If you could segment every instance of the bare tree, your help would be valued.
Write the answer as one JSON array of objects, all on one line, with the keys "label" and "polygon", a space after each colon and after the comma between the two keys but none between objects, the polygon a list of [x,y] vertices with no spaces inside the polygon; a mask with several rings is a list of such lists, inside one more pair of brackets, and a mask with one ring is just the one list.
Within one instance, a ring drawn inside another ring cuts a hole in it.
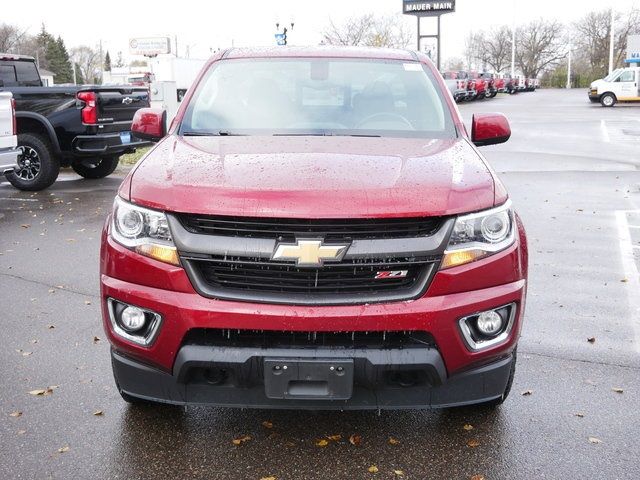
[{"label": "bare tree", "polygon": [[567,56],[567,51],[566,42],[563,42],[564,27],[560,22],[540,19],[523,26],[518,29],[518,41],[516,51],[516,61],[521,71],[527,77],[535,78],[544,70],[553,67],[561,60]]},{"label": "bare tree", "polygon": [[459,57],[452,57],[447,59],[444,63],[444,71],[459,71],[464,70],[465,66],[465,62],[463,58]]},{"label": "bare tree", "polygon": [[481,55],[483,63],[497,73],[501,73],[510,63],[511,59],[512,43],[512,32],[509,27],[504,25],[490,31],[483,36],[482,51]]},{"label": "bare tree", "polygon": [[[594,12],[590,12],[577,22],[573,24],[572,42],[579,53],[579,59],[584,61],[590,66],[593,76],[601,76],[608,70],[611,27],[611,9]],[[627,43],[627,37],[633,32],[638,30],[637,26],[640,22],[640,10],[634,9],[625,14],[615,13],[615,22],[616,28],[614,46],[614,66],[622,66],[626,51]]]},{"label": "bare tree", "polygon": [[467,69],[470,70],[484,66],[484,50],[485,37],[483,32],[470,32],[465,39],[464,57]]},{"label": "bare tree", "polygon": [[15,53],[20,53],[20,48],[28,37],[26,30],[21,30],[13,25],[2,23],[4,24],[0,24],[0,52]]},{"label": "bare tree", "polygon": [[377,17],[372,14],[367,14],[362,16],[350,18],[342,24],[338,25],[331,20],[329,24],[322,33],[322,43],[330,45],[367,46],[399,48],[405,48],[412,42],[412,33],[401,16],[389,16]]},{"label": "bare tree", "polygon": [[89,83],[95,82],[99,80],[100,74],[101,60],[99,52],[86,45],[71,48],[71,58],[73,63],[77,64],[84,80]]}]

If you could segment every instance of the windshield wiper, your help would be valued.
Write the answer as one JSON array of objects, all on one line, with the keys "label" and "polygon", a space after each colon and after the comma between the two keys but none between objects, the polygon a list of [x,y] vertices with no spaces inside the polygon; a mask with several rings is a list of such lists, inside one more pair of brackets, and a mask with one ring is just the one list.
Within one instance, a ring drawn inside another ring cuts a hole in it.
[{"label": "windshield wiper", "polygon": [[237,133],[226,130],[221,130],[217,132],[205,132],[189,131],[181,133],[184,136],[243,136],[244,134]]}]

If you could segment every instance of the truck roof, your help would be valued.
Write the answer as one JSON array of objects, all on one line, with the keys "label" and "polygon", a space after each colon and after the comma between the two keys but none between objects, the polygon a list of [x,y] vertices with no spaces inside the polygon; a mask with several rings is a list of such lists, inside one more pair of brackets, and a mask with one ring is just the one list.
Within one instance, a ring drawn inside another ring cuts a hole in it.
[{"label": "truck roof", "polygon": [[223,58],[233,59],[244,58],[294,58],[298,57],[339,58],[356,58],[379,59],[413,61],[418,60],[413,52],[407,50],[384,48],[362,47],[345,47],[329,46],[307,47],[287,47],[279,46],[273,47],[233,48],[227,51]]},{"label": "truck roof", "polygon": [[4,53],[0,52],[0,60],[24,60],[35,61],[35,58],[31,56],[14,54],[10,53]]}]

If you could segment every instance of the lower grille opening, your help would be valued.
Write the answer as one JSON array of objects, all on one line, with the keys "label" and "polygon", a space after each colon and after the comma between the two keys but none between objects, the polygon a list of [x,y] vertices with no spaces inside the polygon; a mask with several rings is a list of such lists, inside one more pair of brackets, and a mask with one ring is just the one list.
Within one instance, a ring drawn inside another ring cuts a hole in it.
[{"label": "lower grille opening", "polygon": [[377,331],[373,332],[357,331],[333,332],[278,331],[258,330],[216,329],[192,329],[184,338],[183,345],[221,346],[247,348],[370,348],[381,349],[416,348],[435,347],[435,342],[433,338],[428,332],[420,331]]}]

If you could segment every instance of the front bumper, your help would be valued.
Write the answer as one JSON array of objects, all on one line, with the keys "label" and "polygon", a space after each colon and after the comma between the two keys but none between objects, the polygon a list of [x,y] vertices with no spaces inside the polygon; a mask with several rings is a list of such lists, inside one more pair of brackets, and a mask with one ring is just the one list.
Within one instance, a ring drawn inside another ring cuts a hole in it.
[{"label": "front bumper", "polygon": [[134,137],[128,132],[121,132],[129,135],[123,135],[119,132],[113,133],[90,135],[79,135],[75,137],[72,143],[72,148],[75,155],[80,156],[101,157],[121,154],[133,151],[138,148],[150,145],[150,142],[141,140]]},{"label": "front bumper", "polygon": [[[370,351],[316,350],[265,349],[258,351],[240,348],[233,349],[198,346],[186,346],[180,349],[172,374],[145,365],[113,351],[111,355],[114,375],[121,391],[136,398],[177,405],[212,405],[230,407],[331,410],[426,408],[439,408],[479,403],[497,399],[504,393],[513,364],[513,355],[509,354],[494,362],[447,378],[442,358],[436,349],[397,350],[391,351],[376,350]],[[355,361],[356,378],[350,398],[342,400],[300,399],[291,398],[281,399],[268,397],[261,376],[265,357],[293,357],[297,359],[343,358],[347,355]],[[381,376],[380,372],[399,366],[406,367],[419,367],[429,373],[420,385],[405,386],[370,381]],[[219,367],[234,371],[230,378],[238,379],[241,371],[247,373],[240,386],[237,381],[228,381],[218,384],[195,380],[190,371]]]},{"label": "front bumper", "polygon": [[8,173],[12,171],[18,167],[17,160],[19,151],[17,149],[13,149],[5,152],[0,152],[0,174]]},{"label": "front bumper", "polygon": [[588,98],[592,101],[598,101],[600,97],[599,96],[597,90],[588,90]]}]

